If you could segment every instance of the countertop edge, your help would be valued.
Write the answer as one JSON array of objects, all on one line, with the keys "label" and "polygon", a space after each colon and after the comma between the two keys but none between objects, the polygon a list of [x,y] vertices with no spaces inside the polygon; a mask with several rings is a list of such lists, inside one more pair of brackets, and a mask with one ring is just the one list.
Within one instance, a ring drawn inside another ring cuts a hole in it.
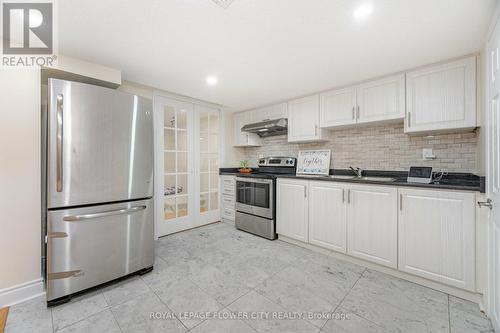
[{"label": "countertop edge", "polygon": [[[343,183],[356,184],[364,184],[384,186],[405,187],[417,188],[440,189],[475,192],[485,193],[484,186],[480,184],[485,182],[481,181],[478,186],[462,186],[458,185],[436,184],[431,184],[409,183],[399,180],[392,182],[383,182],[360,180],[337,179],[333,179],[328,177],[314,177],[291,175],[277,175],[277,178],[281,178],[298,179],[314,181],[323,181]],[[220,171],[218,175],[231,175],[236,176],[241,174],[237,172],[225,171]]]}]

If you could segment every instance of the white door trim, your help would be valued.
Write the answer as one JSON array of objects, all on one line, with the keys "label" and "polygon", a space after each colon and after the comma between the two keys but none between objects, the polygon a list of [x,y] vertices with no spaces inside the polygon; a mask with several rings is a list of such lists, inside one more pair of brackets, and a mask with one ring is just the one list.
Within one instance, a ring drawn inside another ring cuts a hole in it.
[{"label": "white door trim", "polygon": [[[499,209],[498,201],[500,200],[500,195],[492,192],[492,176],[495,171],[492,167],[492,140],[493,120],[491,119],[492,111],[492,98],[499,93],[498,83],[492,84],[493,63],[492,62],[492,48],[499,48],[500,30],[498,26],[500,23],[500,5],[498,3],[489,28],[485,50],[486,71],[483,79],[485,92],[484,109],[485,113],[486,143],[486,163],[487,197],[494,200],[495,210]],[[490,318],[493,326],[496,332],[500,332],[500,281],[499,283],[500,261],[498,251],[500,248],[500,238],[498,235],[500,225],[499,221],[493,219],[500,219],[500,212],[491,211],[488,215],[487,223],[488,243],[488,267],[487,271],[488,279],[484,297],[484,303],[486,312]],[[495,45],[492,45],[492,41],[495,41]],[[493,85],[498,86],[493,89]]]}]

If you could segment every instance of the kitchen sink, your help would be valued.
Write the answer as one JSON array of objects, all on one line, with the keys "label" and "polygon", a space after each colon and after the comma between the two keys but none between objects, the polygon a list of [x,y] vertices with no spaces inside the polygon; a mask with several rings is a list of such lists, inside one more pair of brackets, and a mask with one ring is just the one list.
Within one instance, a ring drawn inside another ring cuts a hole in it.
[{"label": "kitchen sink", "polygon": [[367,176],[359,177],[348,175],[332,175],[328,176],[332,179],[345,180],[353,180],[366,181],[387,182],[392,182],[396,180],[396,179],[391,177],[373,176]]},{"label": "kitchen sink", "polygon": [[329,177],[333,179],[343,179],[350,180],[356,178],[357,178],[357,177],[349,175],[330,175]]},{"label": "kitchen sink", "polygon": [[387,177],[369,176],[365,176],[363,177],[356,177],[353,179],[358,180],[372,181],[387,182],[392,182],[396,180],[395,178]]}]

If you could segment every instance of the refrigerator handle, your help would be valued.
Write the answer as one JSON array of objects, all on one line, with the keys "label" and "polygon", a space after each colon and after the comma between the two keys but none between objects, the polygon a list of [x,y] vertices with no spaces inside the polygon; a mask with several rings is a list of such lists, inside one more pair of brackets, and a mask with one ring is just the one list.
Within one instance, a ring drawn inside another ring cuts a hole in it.
[{"label": "refrigerator handle", "polygon": [[120,209],[111,211],[106,211],[104,212],[87,214],[79,215],[67,216],[63,217],[63,221],[73,222],[74,221],[79,221],[98,218],[122,214],[127,214],[143,210],[145,210],[147,207],[144,205],[140,206],[136,206],[129,208]]},{"label": "refrigerator handle", "polygon": [[56,131],[56,192],[62,192],[63,182],[63,121],[63,106],[64,108],[63,99],[63,95],[58,93],[57,98],[57,107],[56,120],[57,124]]}]

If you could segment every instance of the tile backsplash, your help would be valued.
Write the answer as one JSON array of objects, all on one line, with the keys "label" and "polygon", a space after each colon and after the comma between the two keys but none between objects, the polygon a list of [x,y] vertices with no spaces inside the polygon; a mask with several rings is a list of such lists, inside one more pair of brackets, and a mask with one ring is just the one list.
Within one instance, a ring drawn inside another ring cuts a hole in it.
[{"label": "tile backsplash", "polygon": [[[288,143],[286,135],[267,138],[263,140],[263,146],[242,148],[244,158],[250,161],[251,166],[256,166],[259,156],[292,156],[297,157],[299,150],[322,149],[332,149],[331,168],[345,169],[352,165],[363,169],[378,170],[408,170],[410,166],[431,166],[436,170],[446,170],[450,172],[463,172],[478,173],[477,155],[478,151],[478,135],[475,131],[462,133],[412,136],[405,134],[403,124],[384,125],[327,131],[326,142],[301,144]],[[422,152],[423,148],[432,148],[436,159],[432,160],[422,160]]]}]

